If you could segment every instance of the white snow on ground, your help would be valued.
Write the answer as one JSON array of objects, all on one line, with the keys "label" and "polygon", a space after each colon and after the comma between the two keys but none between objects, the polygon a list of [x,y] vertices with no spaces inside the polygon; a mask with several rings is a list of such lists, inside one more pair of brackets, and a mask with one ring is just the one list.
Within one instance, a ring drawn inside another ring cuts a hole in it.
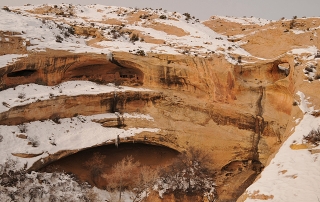
[{"label": "white snow on ground", "polygon": [[309,53],[315,55],[317,52],[317,47],[315,46],[310,46],[306,48],[291,49],[293,50],[289,51],[289,53],[300,55],[301,54]]},{"label": "white snow on ground", "polygon": [[[250,54],[240,47],[239,44],[228,41],[226,36],[220,35],[193,18],[186,20],[184,15],[160,10],[147,9],[143,12],[160,16],[165,15],[168,19],[155,19],[151,21],[171,25],[185,30],[188,35],[179,37],[175,35],[171,35],[161,31],[144,27],[151,22],[147,19],[141,19],[134,24],[127,24],[127,17],[132,13],[136,12],[137,9],[99,5],[88,5],[84,6],[76,5],[72,5],[73,15],[67,18],[51,13],[43,14],[33,14],[28,11],[42,6],[30,6],[10,7],[10,9],[17,10],[22,14],[17,14],[11,13],[1,10],[0,15],[1,20],[0,25],[1,30],[13,31],[21,33],[21,37],[31,41],[32,46],[28,46],[28,50],[41,51],[48,47],[58,50],[66,50],[78,53],[85,52],[103,53],[107,54],[113,51],[131,51],[139,49],[147,52],[174,54],[180,54],[187,49],[189,54],[202,56],[198,53],[204,54],[214,51],[218,54],[222,54],[226,55],[232,53],[249,56]],[[122,21],[125,29],[138,30],[156,39],[161,39],[167,42],[164,44],[155,44],[138,41],[134,43],[130,42],[129,35],[125,34],[114,40],[110,34],[114,27],[103,22],[108,19],[116,19]],[[92,37],[77,36],[71,35],[65,38],[64,34],[73,23],[84,27],[104,28],[99,31],[101,32],[107,40],[101,41],[96,44],[102,47],[99,48],[86,45],[86,42],[92,39]],[[249,18],[246,22],[263,24],[268,22],[261,19]],[[69,4],[61,4],[56,6],[66,12],[69,8]],[[62,43],[56,42],[56,36],[61,36],[63,39]],[[18,21],[17,26],[13,27],[11,25]],[[43,17],[53,19],[43,21]],[[226,51],[216,51],[221,48]],[[53,8],[55,5],[47,5]],[[66,23],[61,26],[62,22]]]},{"label": "white snow on ground", "polygon": [[4,55],[0,56],[0,68],[4,67],[17,61],[21,58],[23,57],[27,57],[29,55],[25,54],[6,54],[8,55]]},{"label": "white snow on ground", "polygon": [[295,34],[302,34],[306,32],[302,30],[290,30]]},{"label": "white snow on ground", "polygon": [[[144,131],[155,132],[160,130],[156,128],[131,128],[127,129],[111,128],[102,127],[99,123],[91,122],[95,119],[108,118],[116,118],[117,116],[111,113],[104,114],[101,114],[89,116],[76,116],[78,117],[60,119],[60,125],[50,120],[32,122],[25,124],[27,130],[25,133],[21,133],[20,129],[16,126],[12,126],[0,125],[0,133],[3,137],[3,139],[0,143],[0,164],[2,164],[9,158],[16,158],[11,155],[13,153],[36,154],[42,154],[32,158],[22,158],[16,157],[21,164],[28,163],[28,167],[32,166],[33,163],[42,158],[46,157],[50,154],[65,150],[75,150],[90,147],[117,139],[117,134],[121,138],[133,136]],[[28,144],[29,141],[38,141],[38,146],[34,147]],[[24,134],[28,136],[28,139],[24,139],[16,137],[17,134]],[[148,115],[131,115],[129,116],[138,118],[142,116],[148,117]]]},{"label": "white snow on ground", "polygon": [[[142,88],[137,88],[122,86],[116,86],[113,84],[101,85],[93,82],[87,81],[68,81],[55,86],[46,86],[35,84],[29,84],[21,85],[1,91],[0,92],[0,113],[6,111],[15,106],[25,105],[34,102],[38,100],[45,100],[50,99],[56,96],[60,96],[65,95],[69,96],[86,95],[93,95],[97,94],[114,92],[135,91],[149,91],[148,89]],[[18,98],[24,96],[23,98]]]},{"label": "white snow on ground", "polygon": [[245,25],[258,25],[262,26],[268,24],[273,21],[269,20],[260,18],[250,17],[251,18],[247,17],[240,18],[236,17],[219,16],[214,16],[212,17],[217,18],[229,21],[229,22],[233,22]]},{"label": "white snow on ground", "polygon": [[[290,148],[290,144],[299,144],[303,143],[303,136],[306,136],[313,129],[317,129],[320,124],[320,117],[315,117],[311,115],[313,108],[307,100],[302,92],[297,92],[301,100],[299,106],[301,110],[305,113],[302,119],[295,128],[293,133],[283,144],[274,158],[261,174],[261,178],[254,183],[247,189],[247,193],[252,196],[257,195],[262,195],[269,196],[268,200],[249,198],[245,202],[262,201],[273,201],[278,202],[283,201],[300,202],[304,201],[311,202],[319,202],[320,198],[320,157],[320,153],[311,154],[307,149],[294,150]],[[319,146],[313,149],[320,149]]]}]

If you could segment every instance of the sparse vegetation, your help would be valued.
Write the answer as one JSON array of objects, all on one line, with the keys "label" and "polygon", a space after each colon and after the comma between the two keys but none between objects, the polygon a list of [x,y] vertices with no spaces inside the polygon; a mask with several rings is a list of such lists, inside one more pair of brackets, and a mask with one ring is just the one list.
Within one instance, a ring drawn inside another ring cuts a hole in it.
[{"label": "sparse vegetation", "polygon": [[320,139],[320,128],[316,129],[311,130],[307,136],[304,136],[304,140],[305,140],[309,143],[311,143],[317,146],[319,145]]},{"label": "sparse vegetation", "polygon": [[108,189],[111,191],[115,191],[116,189],[119,193],[119,201],[121,201],[122,193],[125,189],[131,189],[135,187],[137,182],[138,170],[137,170],[140,163],[136,161],[135,162],[131,155],[126,157],[112,167],[112,173],[108,175],[104,175],[104,178],[107,180],[108,184]]},{"label": "sparse vegetation", "polygon": [[60,35],[57,35],[56,38],[56,42],[61,43],[62,43],[63,39]]},{"label": "sparse vegetation", "polygon": [[144,15],[140,15],[139,18],[142,19],[146,19],[150,17],[152,15],[146,14],[142,14]]},{"label": "sparse vegetation", "polygon": [[73,27],[69,27],[68,29],[67,27],[69,34],[74,35],[75,33],[75,29]]},{"label": "sparse vegetation", "polygon": [[138,50],[136,53],[136,54],[141,56],[145,56],[145,54],[144,50]]},{"label": "sparse vegetation", "polygon": [[130,41],[133,42],[139,41],[139,35],[134,33],[133,33],[130,38]]},{"label": "sparse vegetation", "polygon": [[12,11],[8,8],[10,7],[4,6],[2,9],[6,11],[10,12]]},{"label": "sparse vegetation", "polygon": [[40,143],[37,136],[32,137],[28,136],[28,138],[27,138],[30,143],[32,146],[33,147],[37,147],[41,144]]},{"label": "sparse vegetation", "polygon": [[187,20],[187,21],[191,19],[191,15],[188,13],[184,13],[182,14],[186,17],[185,20]]},{"label": "sparse vegetation", "polygon": [[2,105],[6,107],[10,108],[10,105],[8,103],[4,102],[2,102]]},{"label": "sparse vegetation", "polygon": [[8,159],[4,164],[0,165],[0,195],[1,201],[28,201],[32,202],[39,201],[48,201],[52,202],[61,201],[82,201],[80,202],[98,201],[97,195],[91,188],[88,184],[79,184],[74,177],[71,176],[64,173],[45,173],[33,172],[29,173],[24,169],[18,169],[18,162],[11,159]]},{"label": "sparse vegetation", "polygon": [[160,15],[159,18],[162,19],[167,19],[167,16],[165,15]]},{"label": "sparse vegetation", "polygon": [[27,131],[27,125],[25,124],[22,124],[18,125],[18,128],[21,133],[26,133]]},{"label": "sparse vegetation", "polygon": [[183,192],[188,194],[193,193],[199,193],[207,195],[209,201],[213,201],[215,197],[215,192],[213,178],[213,171],[211,168],[212,162],[209,155],[203,150],[192,147],[189,147],[185,152],[181,153],[173,163],[169,166],[161,171],[160,179],[170,190],[174,190],[179,192]]},{"label": "sparse vegetation", "polygon": [[295,20],[291,20],[289,25],[290,29],[293,29],[294,28],[296,24]]},{"label": "sparse vegetation", "polygon": [[18,98],[21,99],[25,99],[26,95],[24,92],[22,92],[18,94]]}]

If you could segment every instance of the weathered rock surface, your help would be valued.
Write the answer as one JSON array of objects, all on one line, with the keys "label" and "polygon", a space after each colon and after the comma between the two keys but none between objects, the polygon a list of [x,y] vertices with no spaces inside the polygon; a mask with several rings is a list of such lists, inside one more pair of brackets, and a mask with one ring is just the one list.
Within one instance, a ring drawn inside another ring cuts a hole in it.
[{"label": "weathered rock surface", "polygon": [[[220,19],[212,19],[204,24],[217,32],[232,36],[243,32],[245,36],[229,40],[246,41],[241,47],[255,56],[274,59],[264,59],[253,57],[245,57],[249,62],[230,63],[223,55],[216,54],[206,57],[198,57],[191,55],[162,54],[150,53],[144,56],[120,51],[111,54],[77,53],[48,49],[44,52],[28,52],[20,38],[12,34],[9,41],[0,41],[1,47],[7,47],[5,53],[28,53],[28,57],[23,58],[13,64],[0,68],[0,86],[2,90],[22,84],[35,83],[45,85],[57,85],[64,81],[77,80],[88,80],[100,83],[113,83],[117,85],[140,86],[153,90],[149,92],[132,92],[97,94],[99,95],[59,96],[50,99],[12,108],[0,114],[0,124],[13,125],[38,120],[72,117],[77,114],[88,115],[109,112],[137,112],[147,114],[154,118],[155,121],[124,119],[95,120],[106,127],[140,127],[151,125],[160,129],[159,133],[143,133],[122,141],[137,141],[149,144],[163,145],[181,151],[190,146],[200,147],[208,152],[214,162],[214,168],[217,172],[217,190],[220,201],[233,201],[251,184],[283,142],[290,134],[292,116],[300,113],[292,105],[297,87],[302,88],[311,93],[309,87],[302,85],[304,61],[297,65],[297,58],[286,52],[296,47],[302,47],[311,45],[320,46],[312,37],[320,33],[316,30],[297,35],[291,31],[286,32],[290,27],[290,22],[275,22],[263,26],[253,25],[243,25],[224,21]],[[97,37],[98,42],[103,38],[96,29],[83,30],[87,28],[76,27],[75,32],[80,35],[85,33]],[[48,163],[78,151],[61,151],[43,160]],[[319,24],[319,19],[315,24],[303,19],[294,21],[296,28],[302,29]],[[31,168],[39,169],[44,164],[37,162]],[[9,33],[0,32],[0,37],[9,37]],[[157,29],[162,29],[160,25],[151,25]],[[170,195],[167,201],[174,201]],[[22,154],[13,154],[22,158]],[[120,24],[117,20],[112,24]]]}]

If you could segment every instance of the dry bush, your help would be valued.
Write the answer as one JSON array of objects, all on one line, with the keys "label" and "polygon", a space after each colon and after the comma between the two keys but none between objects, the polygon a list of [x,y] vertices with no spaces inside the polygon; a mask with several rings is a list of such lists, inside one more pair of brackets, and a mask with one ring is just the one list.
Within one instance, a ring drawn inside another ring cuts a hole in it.
[{"label": "dry bush", "polygon": [[[145,196],[146,198],[149,191],[156,183],[159,178],[159,168],[153,168],[149,166],[142,166],[139,170],[137,184],[133,191],[135,192],[135,199],[134,197],[133,202],[137,201],[141,201]],[[143,195],[144,192],[147,195]]]},{"label": "dry bush", "polygon": [[90,160],[85,161],[83,165],[88,169],[90,169],[91,178],[94,184],[97,185],[97,180],[101,177],[102,173],[103,170],[105,166],[105,162],[106,156],[101,154],[102,153],[96,152]]},{"label": "dry bush", "polygon": [[26,94],[22,92],[18,94],[18,98],[20,99],[24,99],[26,96]]},{"label": "dry bush", "polygon": [[311,143],[317,146],[319,145],[320,139],[320,128],[316,129],[311,130],[307,136],[304,136],[304,140],[305,140],[309,143]]},{"label": "dry bush", "polygon": [[31,143],[32,147],[38,147],[40,144],[39,140],[37,136],[32,137],[28,136],[28,138],[27,138],[30,143]]},{"label": "dry bush", "polygon": [[160,175],[161,177],[162,184],[166,184],[167,190],[172,191],[176,193],[181,192],[185,194],[195,193],[202,194],[214,194],[214,185],[213,178],[214,172],[211,168],[212,166],[212,162],[210,157],[206,151],[193,147],[189,147],[185,152],[181,153],[171,165],[162,170]]},{"label": "dry bush", "polygon": [[31,202],[40,201],[48,201],[52,202],[59,201],[80,201],[82,202],[99,201],[97,194],[94,193],[90,186],[86,184],[80,184],[71,176],[64,173],[42,173],[31,171],[33,172],[29,173],[24,169],[17,169],[18,162],[14,160],[8,159],[4,164],[0,164],[0,197],[1,201],[27,201]]},{"label": "dry bush", "polygon": [[313,116],[318,117],[320,116],[320,111],[313,111],[312,114]]},{"label": "dry bush", "polygon": [[133,33],[130,38],[130,41],[133,42],[139,41],[139,36],[140,35],[136,34]]},{"label": "dry bush", "polygon": [[119,200],[121,200],[121,192],[127,189],[132,189],[137,186],[139,174],[139,170],[138,169],[140,165],[141,164],[137,161],[135,162],[132,156],[127,156],[119,162],[115,164],[112,168],[112,172],[108,175],[103,175],[107,182],[107,189],[110,191],[118,191],[119,193]]},{"label": "dry bush", "polygon": [[22,124],[18,125],[18,128],[21,133],[26,133],[27,131],[27,125],[25,124]]}]

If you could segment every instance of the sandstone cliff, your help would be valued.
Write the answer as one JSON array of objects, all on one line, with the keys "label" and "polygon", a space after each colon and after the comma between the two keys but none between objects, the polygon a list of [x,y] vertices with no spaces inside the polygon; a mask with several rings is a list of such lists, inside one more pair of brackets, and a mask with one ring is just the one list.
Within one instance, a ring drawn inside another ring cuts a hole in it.
[{"label": "sandstone cliff", "polygon": [[[202,23],[194,19],[188,19],[183,15],[171,12],[114,8],[99,5],[83,7],[62,5],[57,8],[53,6],[31,6],[10,8],[10,11],[1,11],[1,16],[21,18],[23,23],[19,29],[9,29],[7,24],[0,25],[0,57],[5,58],[7,54],[27,55],[0,67],[0,86],[3,105],[10,104],[6,90],[13,90],[19,85],[32,83],[54,87],[68,81],[91,81],[104,85],[112,82],[117,86],[143,87],[152,91],[140,91],[97,93],[93,95],[58,96],[12,107],[8,106],[0,114],[0,125],[17,125],[30,122],[59,118],[70,118],[77,115],[87,116],[109,112],[149,114],[153,118],[154,122],[134,121],[129,118],[124,118],[127,128],[152,127],[159,129],[159,132],[142,132],[122,141],[138,141],[148,144],[162,145],[181,151],[190,146],[200,147],[209,152],[218,174],[216,179],[217,191],[220,201],[231,201],[239,197],[268,163],[270,158],[292,133],[292,117],[302,116],[300,112],[293,104],[297,90],[307,93],[311,98],[313,103],[317,105],[319,100],[311,88],[316,88],[318,80],[307,82],[303,70],[312,62],[317,70],[318,31],[320,20],[311,18],[279,21],[262,24],[257,23],[243,24],[216,17]],[[38,169],[49,163],[80,150],[61,150],[34,160],[33,165],[27,165],[32,169]],[[37,29],[52,30],[49,34],[42,33],[40,38],[32,37],[32,23],[25,25],[28,21],[33,21]],[[118,120],[97,120],[106,126],[118,126]],[[95,11],[99,17],[84,16],[83,10]],[[97,142],[93,147],[111,142]],[[302,48],[313,47],[309,52]],[[160,19],[163,14],[166,18]]]}]

